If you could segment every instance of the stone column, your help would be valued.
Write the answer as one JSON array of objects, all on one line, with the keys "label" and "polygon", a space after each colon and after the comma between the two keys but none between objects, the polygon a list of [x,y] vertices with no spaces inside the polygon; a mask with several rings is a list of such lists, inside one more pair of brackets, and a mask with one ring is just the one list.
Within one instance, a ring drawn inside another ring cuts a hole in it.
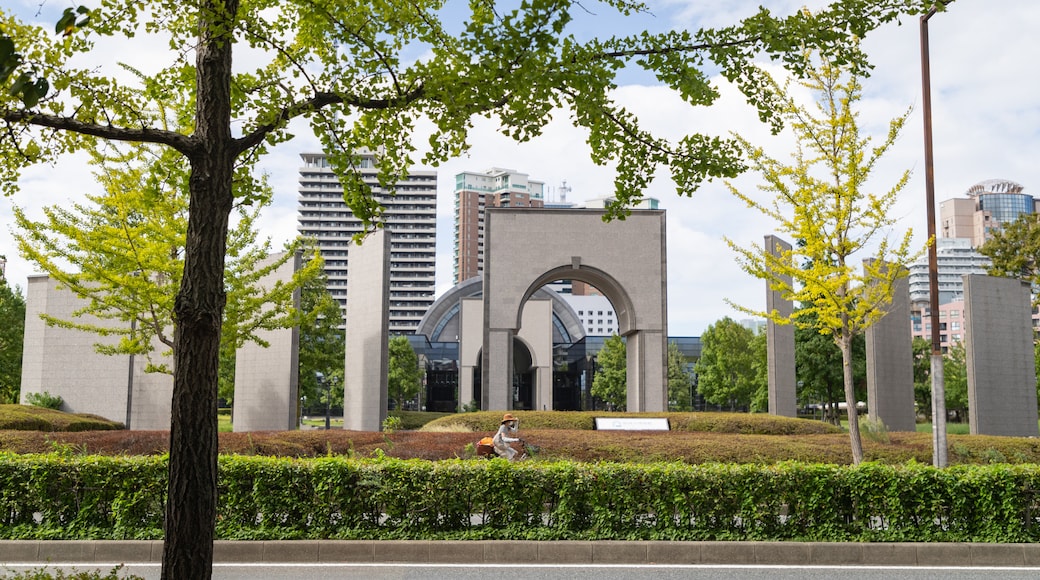
[{"label": "stone column", "polygon": [[[868,417],[873,420],[882,422],[889,431],[916,431],[914,400],[912,336],[910,326],[910,304],[908,279],[903,277],[895,281],[893,289],[893,298],[885,316],[868,328],[865,334],[866,346]],[[865,260],[863,271],[867,272],[868,264],[873,260]]]},{"label": "stone column", "polygon": [[[767,352],[768,396],[769,412],[775,415],[791,417],[797,417],[797,397],[795,367],[795,345],[794,328],[792,324],[783,325],[777,324],[771,320],[767,320],[766,330]],[[788,317],[794,312],[792,302],[783,298],[780,292],[772,289],[767,282],[766,309],[769,313],[775,311],[781,316]],[[793,248],[790,244],[773,235],[767,235],[765,239],[765,249],[778,258]],[[791,277],[785,277],[786,283],[791,284]]]},{"label": "stone column", "polygon": [[1035,365],[1031,319],[1031,303],[1030,284],[1019,280],[967,274],[964,278],[965,314],[965,344],[967,364],[970,430],[972,434],[1038,437],[1038,421]]},{"label": "stone column", "polygon": [[347,291],[345,343],[344,429],[362,431],[380,431],[387,414],[388,390],[387,386],[388,364],[390,259],[390,238],[383,228],[368,236],[360,246],[354,245],[349,248],[349,273]]}]

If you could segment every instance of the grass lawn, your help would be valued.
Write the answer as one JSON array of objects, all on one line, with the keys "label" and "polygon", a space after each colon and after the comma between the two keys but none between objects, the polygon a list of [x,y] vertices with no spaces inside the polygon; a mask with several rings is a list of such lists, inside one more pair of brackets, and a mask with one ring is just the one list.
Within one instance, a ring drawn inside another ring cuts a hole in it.
[{"label": "grass lawn", "polygon": [[[957,423],[947,422],[947,434],[967,435],[970,434],[970,423]],[[932,423],[917,423],[916,428],[917,432],[922,433],[931,433],[933,428]]]}]

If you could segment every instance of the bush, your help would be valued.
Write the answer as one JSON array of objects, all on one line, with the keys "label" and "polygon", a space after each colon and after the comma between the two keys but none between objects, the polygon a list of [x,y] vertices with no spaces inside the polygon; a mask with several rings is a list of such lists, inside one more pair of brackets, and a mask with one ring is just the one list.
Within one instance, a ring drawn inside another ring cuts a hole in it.
[{"label": "bush", "polygon": [[[219,539],[285,540],[290,539],[363,539],[756,540],[927,542],[1037,542],[1040,534],[1033,511],[1036,489],[1040,489],[1040,465],[957,466],[941,470],[917,463],[896,466],[868,463],[854,466],[796,463],[749,465],[661,463],[645,464],[454,460],[435,462],[385,458],[364,460],[336,457],[311,459],[223,456],[219,459],[217,533]],[[157,539],[162,535],[166,482],[166,457],[72,457],[58,454],[27,456],[0,454],[0,539]]]},{"label": "bush", "polygon": [[59,431],[81,431],[122,429],[123,425],[95,415],[67,413],[43,407],[27,405],[0,404],[0,430],[19,430],[52,432]]},{"label": "bush", "polygon": [[[731,433],[771,435],[793,435],[841,433],[841,429],[823,422],[761,414],[733,413],[682,413],[674,412],[633,413],[582,411],[514,411],[513,414],[519,418],[521,429],[582,430],[594,430],[596,417],[667,417],[671,431]],[[503,416],[503,411],[483,411],[451,415],[428,422],[422,430],[442,430],[444,425],[451,424],[462,426],[472,431],[493,431],[497,429]]]},{"label": "bush", "polygon": [[120,575],[122,564],[113,568],[107,573],[103,573],[99,571],[77,571],[74,569],[67,573],[60,569],[52,573],[44,568],[14,574],[10,576],[6,575],[0,576],[0,579],[7,580],[122,580],[145,580],[141,577],[136,575],[128,575],[124,576]]},{"label": "bush", "polygon": [[40,393],[28,393],[25,397],[27,404],[34,406],[57,410],[62,406],[63,402],[62,397],[51,394],[47,392],[42,392]]}]

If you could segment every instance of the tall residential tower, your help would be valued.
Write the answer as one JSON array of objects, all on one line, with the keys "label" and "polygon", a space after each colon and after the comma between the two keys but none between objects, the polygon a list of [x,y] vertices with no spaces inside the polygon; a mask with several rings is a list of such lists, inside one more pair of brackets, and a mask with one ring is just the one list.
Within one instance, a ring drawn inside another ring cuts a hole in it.
[{"label": "tall residential tower", "polygon": [[510,169],[492,168],[484,172],[464,172],[457,174],[454,194],[455,208],[454,282],[459,283],[481,274],[483,270],[484,238],[484,207],[544,207],[545,182],[529,180],[528,175]]},{"label": "tall residential tower", "polygon": [[[404,182],[396,184],[394,196],[380,188],[377,178],[376,158],[374,154],[359,154],[358,165],[375,198],[385,207],[385,227],[391,242],[390,289],[390,334],[409,334],[414,332],[426,311],[434,303],[436,248],[436,200],[437,176],[435,171],[412,171]],[[354,216],[343,200],[342,188],[323,153],[305,153],[301,155],[303,164],[299,171],[298,228],[300,235],[315,238],[324,260],[330,294],[345,308],[347,298],[348,251],[352,243],[352,236],[362,231],[361,221]]]}]

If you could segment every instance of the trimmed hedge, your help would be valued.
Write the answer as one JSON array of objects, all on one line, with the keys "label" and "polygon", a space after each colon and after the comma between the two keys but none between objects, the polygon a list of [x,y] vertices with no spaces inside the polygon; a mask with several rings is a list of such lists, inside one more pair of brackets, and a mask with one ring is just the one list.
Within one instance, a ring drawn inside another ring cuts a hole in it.
[{"label": "trimmed hedge", "polygon": [[[942,470],[915,463],[897,466],[866,463],[857,467],[817,464],[742,465],[523,463],[476,460],[437,461],[329,457],[317,459],[221,456],[216,536],[226,539],[367,538],[386,539],[605,539],[1029,542],[1040,541],[1040,465],[957,466]],[[160,539],[166,491],[166,458],[0,454],[0,539]]]},{"label": "trimmed hedge", "polygon": [[[596,417],[663,417],[668,419],[671,431],[684,432],[705,432],[768,435],[803,435],[843,433],[842,429],[820,421],[783,417],[766,414],[711,412],[647,412],[641,413],[581,411],[511,411],[520,421],[521,429],[568,430],[594,430]],[[482,411],[480,412],[453,414],[426,423],[421,430],[443,430],[494,431],[499,427],[503,411]]]},{"label": "trimmed hedge", "polygon": [[7,404],[0,404],[0,430],[63,431],[72,432],[98,430],[119,430],[125,428],[121,423],[115,422],[96,415],[77,413],[68,413],[48,408],[29,405]]}]

